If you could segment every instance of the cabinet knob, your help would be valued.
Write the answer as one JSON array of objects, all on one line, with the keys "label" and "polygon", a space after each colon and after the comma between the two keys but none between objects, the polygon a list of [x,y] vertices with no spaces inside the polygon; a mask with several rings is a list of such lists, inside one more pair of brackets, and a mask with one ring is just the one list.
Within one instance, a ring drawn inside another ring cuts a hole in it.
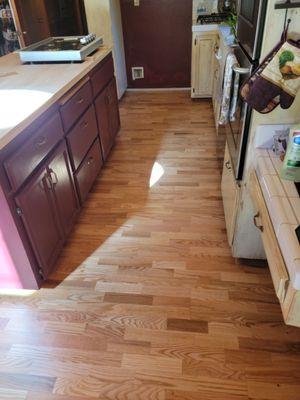
[{"label": "cabinet knob", "polygon": [[46,145],[47,140],[46,136],[41,136],[36,140],[35,145],[38,148],[44,145],[45,143]]},{"label": "cabinet knob", "polygon": [[225,165],[228,170],[231,170],[232,169],[230,161],[228,161],[230,160],[226,161]]},{"label": "cabinet knob", "polygon": [[90,157],[87,162],[87,163],[89,166],[93,164],[94,164],[95,161],[93,157]]}]

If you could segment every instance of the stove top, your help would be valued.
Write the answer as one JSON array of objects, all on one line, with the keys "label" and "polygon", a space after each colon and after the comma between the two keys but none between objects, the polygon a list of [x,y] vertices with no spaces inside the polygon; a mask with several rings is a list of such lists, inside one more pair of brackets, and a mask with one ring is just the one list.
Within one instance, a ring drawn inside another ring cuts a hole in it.
[{"label": "stove top", "polygon": [[215,13],[211,14],[199,15],[197,19],[197,23],[202,25],[207,24],[219,24],[227,20],[228,18],[228,13]]},{"label": "stove top", "polygon": [[42,44],[39,45],[34,48],[35,51],[58,51],[81,50],[84,46],[80,41],[79,39],[70,40],[60,39],[54,39],[50,41],[50,42]]},{"label": "stove top", "polygon": [[103,37],[96,38],[96,35],[91,34],[86,36],[72,37],[53,37],[49,38],[25,48],[19,51],[20,58],[23,63],[32,62],[65,62],[82,61],[95,50],[103,45]]}]

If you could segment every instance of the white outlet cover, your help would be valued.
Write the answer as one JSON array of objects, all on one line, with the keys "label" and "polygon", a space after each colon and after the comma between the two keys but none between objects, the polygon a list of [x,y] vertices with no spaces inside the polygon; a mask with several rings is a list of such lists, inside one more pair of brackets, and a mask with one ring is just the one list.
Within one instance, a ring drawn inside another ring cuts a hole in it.
[{"label": "white outlet cover", "polygon": [[144,78],[144,68],[142,67],[132,67],[132,78],[133,80],[142,79]]},{"label": "white outlet cover", "polygon": [[257,128],[254,140],[254,148],[258,148],[269,149],[273,147],[274,141],[273,137],[279,132],[276,131],[284,131],[288,129],[293,125],[289,124],[283,124],[281,125],[277,124],[271,125],[259,125]]}]

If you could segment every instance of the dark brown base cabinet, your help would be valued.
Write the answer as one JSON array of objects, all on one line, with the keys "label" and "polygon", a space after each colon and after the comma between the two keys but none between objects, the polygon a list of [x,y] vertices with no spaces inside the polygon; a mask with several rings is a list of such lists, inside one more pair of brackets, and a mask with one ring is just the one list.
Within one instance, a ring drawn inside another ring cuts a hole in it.
[{"label": "dark brown base cabinet", "polygon": [[113,78],[104,91],[99,94],[95,101],[96,112],[97,116],[99,130],[101,137],[101,144],[104,160],[106,160],[114,143],[115,137],[119,129],[120,123],[119,113],[118,106],[118,102],[115,79]]},{"label": "dark brown base cabinet", "polygon": [[56,261],[71,231],[82,204],[86,199],[111,149],[120,126],[120,122],[117,93],[112,58],[111,53],[102,61],[80,82],[66,94],[63,98],[3,149],[0,154],[1,162],[0,178],[1,185],[32,268],[38,287],[47,278],[55,266]]}]

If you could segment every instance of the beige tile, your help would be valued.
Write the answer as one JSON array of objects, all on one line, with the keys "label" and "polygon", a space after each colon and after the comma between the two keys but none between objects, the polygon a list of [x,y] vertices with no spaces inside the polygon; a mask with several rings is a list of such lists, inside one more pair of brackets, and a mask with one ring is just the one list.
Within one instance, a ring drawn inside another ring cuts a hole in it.
[{"label": "beige tile", "polygon": [[279,230],[278,237],[279,243],[285,263],[289,273],[289,275],[295,289],[300,290],[300,248],[298,240],[295,231],[297,225],[282,224]]},{"label": "beige tile", "polygon": [[257,162],[257,171],[260,176],[267,175],[275,175],[277,174],[272,162],[270,158],[266,157],[258,157]]},{"label": "beige tile", "polygon": [[265,199],[266,197],[270,198],[275,196],[278,197],[286,197],[285,193],[282,186],[281,182],[278,176],[272,175],[264,175],[260,180]]},{"label": "beige tile", "polygon": [[290,202],[295,215],[297,220],[298,224],[300,224],[300,198],[298,194],[298,198],[289,198],[289,202]]},{"label": "beige tile", "polygon": [[274,228],[276,235],[278,235],[279,230],[280,226],[284,224],[297,225],[297,221],[291,205],[288,199],[284,197],[273,197],[267,201],[267,205]]}]

